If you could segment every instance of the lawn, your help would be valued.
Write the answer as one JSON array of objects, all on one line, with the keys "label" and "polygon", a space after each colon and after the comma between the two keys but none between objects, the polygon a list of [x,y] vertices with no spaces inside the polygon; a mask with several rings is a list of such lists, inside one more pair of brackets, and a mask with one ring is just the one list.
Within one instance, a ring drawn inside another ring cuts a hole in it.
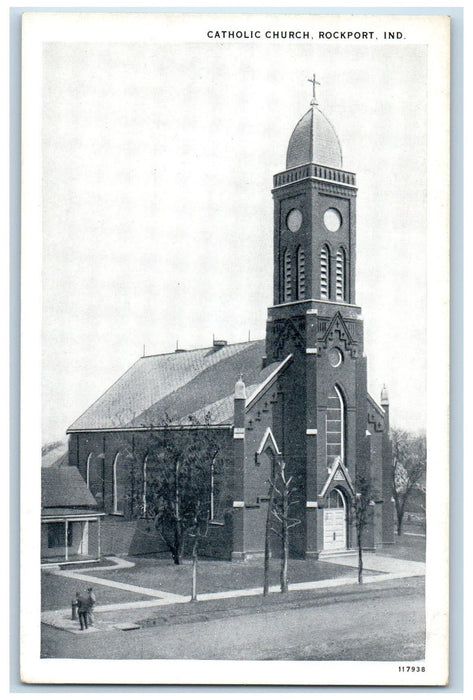
[{"label": "lawn", "polygon": [[386,546],[379,550],[378,553],[383,556],[388,556],[400,559],[420,562],[425,561],[426,538],[422,536],[422,533],[420,529],[409,527],[408,531],[416,534],[414,535],[404,534],[400,536],[395,535],[395,541],[394,545]]},{"label": "lawn", "polygon": [[[148,558],[126,557],[135,563],[135,568],[97,572],[101,577],[188,596],[191,589],[192,564],[190,560],[185,560],[181,565],[176,565],[170,560]],[[261,587],[263,583],[263,563],[262,558],[238,562],[203,560],[198,562],[198,589],[200,593],[207,593]],[[290,560],[289,565],[289,582],[291,583],[341,578],[353,575],[353,569],[348,567],[322,561],[314,561]],[[279,559],[270,564],[270,585],[279,585]],[[354,566],[356,566],[356,557],[354,557]]]},{"label": "lawn", "polygon": [[[177,566],[169,559],[155,558],[151,556],[125,558],[134,564],[134,568],[90,571],[91,576],[187,596],[191,593],[192,563],[188,560]],[[234,562],[226,561],[204,560],[198,562],[198,593],[207,593],[263,587],[263,561],[259,558],[251,560]],[[58,576],[47,570],[42,570],[42,610],[49,610],[69,607],[76,590],[84,590],[88,584],[85,582]],[[354,575],[355,569],[330,562],[311,560],[289,560],[289,583],[345,578]],[[379,555],[414,561],[425,561],[425,537],[405,535],[396,538],[394,545],[378,549]],[[149,596],[139,594],[98,584],[93,584],[98,604],[104,604],[150,600]],[[270,564],[270,585],[279,586],[279,560],[272,560]],[[87,574],[89,566],[76,567]],[[356,567],[357,557],[353,555],[353,567]],[[108,560],[104,559],[103,566],[107,566]],[[366,574],[376,573],[364,570]]]},{"label": "lawn", "polygon": [[[144,600],[150,600],[149,596],[140,595],[132,592],[93,584],[71,578],[67,578],[55,575],[44,569],[41,573],[41,608],[43,611],[61,609],[70,607],[76,591],[80,591],[84,592],[89,585],[92,585],[98,601],[98,603],[107,603],[130,602]],[[101,577],[102,572],[99,571],[93,572],[97,577]]]}]

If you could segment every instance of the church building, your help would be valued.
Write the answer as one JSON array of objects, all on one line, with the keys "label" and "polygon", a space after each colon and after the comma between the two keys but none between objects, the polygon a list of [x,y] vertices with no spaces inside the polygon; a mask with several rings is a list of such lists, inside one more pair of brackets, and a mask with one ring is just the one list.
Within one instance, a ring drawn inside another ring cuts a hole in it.
[{"label": "church building", "polygon": [[[393,543],[392,463],[389,433],[389,400],[384,387],[378,404],[367,392],[367,361],[364,351],[362,312],[356,301],[356,176],[343,168],[342,149],[334,127],[320,109],[314,91],[310,107],[295,127],[288,145],[285,169],[274,176],[272,194],[274,202],[273,303],[268,309],[266,339],[232,344],[217,339],[207,348],[142,357],[69,428],[69,465],[77,467],[103,514],[101,541],[103,554],[135,554],[158,551],[164,547],[147,519],[146,480],[150,469],[149,438],[154,431],[211,431],[219,446],[218,489],[210,482],[210,525],[204,553],[221,558],[240,560],[263,553],[270,476],[281,459],[298,487],[292,514],[300,523],[291,529],[290,557],[317,558],[351,550],[357,545],[353,512],[358,474],[364,473],[372,483],[369,523],[363,537],[366,549]],[[141,505],[139,520],[134,514],[133,503],[137,498]]]}]

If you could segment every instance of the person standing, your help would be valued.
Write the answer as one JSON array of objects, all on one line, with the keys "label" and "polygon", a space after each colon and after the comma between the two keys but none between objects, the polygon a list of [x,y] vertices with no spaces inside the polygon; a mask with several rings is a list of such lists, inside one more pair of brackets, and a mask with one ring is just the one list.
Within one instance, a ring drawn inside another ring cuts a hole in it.
[{"label": "person standing", "polygon": [[88,607],[88,597],[81,593],[78,593],[77,596],[78,612],[78,616],[81,630],[88,629],[88,618],[87,620],[88,614],[87,615]]},{"label": "person standing", "polygon": [[88,594],[87,599],[87,612],[88,624],[92,626],[94,625],[94,614],[93,610],[96,603],[96,597],[91,586],[87,590]]}]

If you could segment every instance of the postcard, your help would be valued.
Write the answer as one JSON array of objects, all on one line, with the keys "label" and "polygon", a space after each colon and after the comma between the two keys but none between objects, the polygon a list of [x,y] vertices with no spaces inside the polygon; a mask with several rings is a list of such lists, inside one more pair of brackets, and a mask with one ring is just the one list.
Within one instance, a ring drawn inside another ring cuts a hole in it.
[{"label": "postcard", "polygon": [[26,683],[81,683],[320,686],[439,686],[448,684],[449,498],[449,17],[442,15],[180,12],[25,12],[22,23],[21,679]]}]

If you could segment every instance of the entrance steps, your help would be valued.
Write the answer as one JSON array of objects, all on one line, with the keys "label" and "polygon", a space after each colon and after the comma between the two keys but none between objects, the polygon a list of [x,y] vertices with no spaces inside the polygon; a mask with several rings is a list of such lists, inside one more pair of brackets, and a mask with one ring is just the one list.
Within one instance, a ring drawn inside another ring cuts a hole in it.
[{"label": "entrance steps", "polygon": [[337,557],[356,556],[358,552],[354,549],[342,549],[340,550],[322,550],[319,554],[319,560],[336,558]]}]

